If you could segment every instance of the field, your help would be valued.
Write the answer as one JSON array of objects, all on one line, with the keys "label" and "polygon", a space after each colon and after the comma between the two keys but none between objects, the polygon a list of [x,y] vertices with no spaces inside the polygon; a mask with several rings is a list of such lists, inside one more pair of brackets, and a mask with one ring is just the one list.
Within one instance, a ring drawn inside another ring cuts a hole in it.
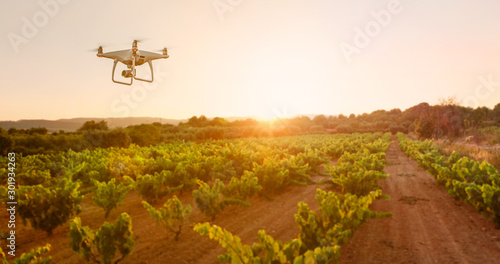
[{"label": "field", "polygon": [[[111,258],[115,261],[124,256],[120,263],[218,263],[217,257],[223,253],[235,263],[373,263],[496,263],[500,256],[500,232],[498,228],[500,217],[500,177],[496,169],[468,160],[442,156],[431,147],[432,143],[409,141],[405,135],[375,134],[360,134],[312,135],[274,138],[244,139],[165,144],[149,147],[110,148],[89,151],[17,157],[16,178],[18,185],[18,212],[16,226],[16,257],[38,246],[51,245],[50,251],[43,256],[52,256],[52,263],[88,263],[69,246],[76,240],[68,235],[75,216],[81,218],[81,226],[88,226],[95,233],[105,221],[112,223],[124,212],[130,216],[133,234],[124,234],[121,238],[131,237],[134,242],[131,253],[114,252]],[[177,241],[175,233],[159,225],[143,203],[146,199],[157,210],[176,196],[185,210],[188,204],[192,210],[177,219],[172,215],[156,218],[170,221],[170,229],[182,228]],[[121,188],[124,202],[109,210],[109,216],[101,205],[108,201],[119,200]],[[105,263],[103,245],[89,251],[95,260]],[[97,234],[88,238],[91,243],[99,237],[120,247],[118,240]],[[2,207],[0,222],[7,223],[9,216]],[[51,225],[45,222],[56,219],[61,224]],[[1,169],[2,177],[7,178],[8,169]],[[31,224],[22,226],[21,217]],[[49,189],[55,192],[36,196]],[[218,226],[231,233],[220,233]],[[7,240],[1,241],[5,253]],[[58,195],[68,190],[69,197]],[[469,177],[461,178],[467,170]],[[99,187],[101,181],[109,184]]]}]

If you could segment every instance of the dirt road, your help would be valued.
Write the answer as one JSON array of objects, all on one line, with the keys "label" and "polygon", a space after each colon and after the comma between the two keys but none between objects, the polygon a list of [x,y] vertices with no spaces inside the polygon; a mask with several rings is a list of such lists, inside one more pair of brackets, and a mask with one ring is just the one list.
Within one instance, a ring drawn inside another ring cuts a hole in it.
[{"label": "dirt road", "polygon": [[341,263],[494,263],[500,263],[500,230],[496,229],[491,219],[487,219],[474,210],[472,206],[454,201],[452,197],[447,194],[443,186],[438,186],[434,177],[418,166],[417,162],[407,157],[400,149],[394,137],[393,142],[387,152],[387,159],[389,163],[385,170],[391,177],[379,182],[382,187],[383,192],[392,197],[390,201],[376,201],[373,206],[373,210],[393,212],[393,216],[385,219],[371,219],[356,231],[352,240],[342,248]]}]

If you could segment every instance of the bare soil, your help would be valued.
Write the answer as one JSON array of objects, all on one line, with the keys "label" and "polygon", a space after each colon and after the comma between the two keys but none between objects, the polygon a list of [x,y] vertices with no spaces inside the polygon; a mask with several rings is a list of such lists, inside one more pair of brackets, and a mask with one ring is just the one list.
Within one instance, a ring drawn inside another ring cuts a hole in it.
[{"label": "bare soil", "polygon": [[434,177],[418,166],[417,162],[407,157],[400,149],[397,142],[393,142],[387,152],[387,164],[385,171],[391,176],[379,182],[382,187],[383,192],[391,196],[391,200],[384,200],[376,201],[372,206],[372,210],[379,211],[393,212],[393,216],[385,219],[370,219],[354,233],[354,237],[341,250],[341,263],[493,263],[500,263],[500,230],[496,229],[491,219],[487,219],[480,214],[470,205],[454,201],[452,197],[447,194],[443,186],[437,185]]},{"label": "bare soil", "polygon": [[[393,212],[393,217],[382,219],[370,219],[354,233],[352,240],[342,248],[341,263],[500,263],[500,230],[495,229],[494,224],[475,211],[471,206],[455,202],[446,192],[442,186],[437,186],[434,178],[417,166],[416,162],[406,157],[394,142],[387,152],[388,165],[385,170],[391,177],[380,182],[384,193],[390,195],[393,199],[376,201],[373,206],[373,210]],[[173,235],[157,225],[141,204],[141,198],[132,190],[125,198],[123,205],[112,211],[108,219],[104,219],[104,211],[93,203],[89,194],[82,203],[83,210],[80,215],[83,225],[88,225],[96,231],[104,221],[114,222],[121,212],[126,212],[131,215],[135,237],[135,244],[133,253],[120,263],[146,264],[151,263],[196,263],[201,264],[218,263],[217,256],[225,252],[217,243],[199,235],[192,230],[195,223],[210,221],[197,209],[191,193],[185,193],[180,196],[183,203],[191,205],[193,212],[182,232],[179,241],[175,242]],[[314,210],[318,208],[314,197],[318,188],[329,190],[330,184],[320,185],[313,184],[305,186],[291,186],[282,193],[273,196],[274,200],[258,197],[251,199],[252,207],[229,207],[212,222],[241,237],[244,243],[251,244],[257,240],[257,230],[264,229],[272,236],[283,241],[296,237],[299,231],[294,219],[298,202],[306,202]],[[52,237],[47,237],[46,233],[23,226],[18,217],[16,225],[16,256],[33,248],[49,243],[53,246],[50,253],[54,263],[87,263],[69,248],[69,224],[56,228]],[[7,229],[7,216],[4,205],[0,209],[0,230]],[[319,182],[329,178],[315,175],[312,180]],[[1,241],[0,246],[6,251],[5,241]],[[165,201],[160,201],[155,207],[160,206]]]},{"label": "bare soil", "polygon": [[[126,212],[131,216],[135,238],[135,244],[132,254],[119,263],[145,264],[150,263],[218,263],[217,256],[225,252],[216,242],[193,231],[194,223],[206,222],[210,221],[196,206],[191,193],[184,193],[179,197],[184,204],[191,204],[192,212],[180,236],[179,241],[174,241],[174,235],[159,227],[146,210],[141,203],[142,199],[132,190],[126,196],[122,205],[117,209],[113,210],[108,218],[104,220],[104,210],[94,204],[88,194],[82,202],[82,212],[79,216],[82,220],[82,225],[89,225],[95,232],[104,221],[114,222],[121,212]],[[312,184],[305,186],[290,186],[282,194],[272,195],[273,201],[263,197],[254,197],[249,201],[252,205],[248,207],[240,207],[232,206],[225,209],[212,223],[222,227],[237,235],[242,239],[243,243],[250,244],[257,241],[257,231],[263,229],[275,238],[285,241],[296,237],[299,229],[294,220],[294,215],[297,211],[297,203],[302,202],[307,202],[312,210],[318,209],[314,196],[317,188],[328,189],[330,185],[321,185]],[[50,253],[54,263],[86,263],[83,259],[70,249],[69,224],[56,228],[52,236],[48,237],[44,231],[35,231],[28,227],[22,225],[19,218],[16,227],[16,257],[32,248],[50,243],[52,247]],[[5,209],[2,205],[0,218],[0,222],[6,229],[7,217]],[[321,176],[313,176],[312,179],[318,182],[329,178]],[[6,251],[5,241],[2,241],[0,245]],[[160,201],[154,206],[158,207],[165,202]]]}]

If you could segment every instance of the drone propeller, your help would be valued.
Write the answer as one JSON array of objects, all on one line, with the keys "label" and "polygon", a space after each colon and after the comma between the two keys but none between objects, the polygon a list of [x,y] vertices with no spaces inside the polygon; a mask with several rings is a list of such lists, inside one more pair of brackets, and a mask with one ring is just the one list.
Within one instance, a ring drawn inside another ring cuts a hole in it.
[{"label": "drone propeller", "polygon": [[88,52],[97,52],[101,51],[102,53],[103,46],[106,46],[104,45],[100,45],[98,46],[100,47],[86,50],[84,51]]},{"label": "drone propeller", "polygon": [[146,41],[149,39],[143,38],[136,38],[132,41],[134,42],[141,43]]},{"label": "drone propeller", "polygon": [[160,52],[164,54],[162,55],[168,55],[168,50],[170,49],[172,48],[168,48],[168,49],[165,47],[162,49],[158,49],[152,51],[156,52]]},{"label": "drone propeller", "polygon": [[96,52],[98,57],[102,57],[103,50],[102,46],[100,46],[96,49],[87,50],[87,52]]}]

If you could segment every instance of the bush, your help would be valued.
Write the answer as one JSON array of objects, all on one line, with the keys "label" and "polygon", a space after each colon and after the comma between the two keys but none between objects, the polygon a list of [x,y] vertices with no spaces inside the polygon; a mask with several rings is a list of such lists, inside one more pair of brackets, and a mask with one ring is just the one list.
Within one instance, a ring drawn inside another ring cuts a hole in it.
[{"label": "bush", "polygon": [[143,205],[149,213],[156,221],[158,226],[162,226],[169,231],[175,234],[175,241],[178,241],[179,236],[182,230],[182,226],[185,224],[185,220],[187,216],[191,213],[191,209],[190,204],[184,207],[179,199],[175,195],[174,197],[166,201],[162,208],[157,210],[144,200],[142,203]]},{"label": "bush", "polygon": [[[34,248],[27,253],[23,253],[20,257],[15,259],[12,264],[49,264],[51,261],[51,257],[43,257],[43,255],[47,254],[50,250],[51,249],[51,245],[50,244],[46,244],[46,245],[42,247],[42,246]],[[0,247],[0,254],[1,260],[3,264],[7,264],[9,263],[5,257],[5,255]]]},{"label": "bush", "polygon": [[131,253],[135,242],[133,238],[132,224],[130,216],[126,213],[122,213],[117,219],[116,223],[112,224],[105,222],[95,234],[88,226],[82,226],[80,217],[77,217],[71,221],[69,235],[71,239],[70,248],[80,255],[82,255],[87,262],[93,261],[94,263],[109,264],[114,260],[117,249],[120,253],[122,257],[114,262],[115,264],[122,260]]},{"label": "bush", "polygon": [[69,178],[61,178],[57,184],[49,188],[45,188],[41,185],[31,186],[24,186],[19,189],[19,203],[18,212],[22,219],[24,224],[29,221],[31,226],[36,230],[40,229],[47,232],[48,236],[51,236],[54,229],[58,226],[66,223],[73,214],[81,211],[79,204],[83,198],[79,192],[79,183],[72,182]]},{"label": "bush", "polygon": [[97,189],[95,192],[95,196],[92,198],[94,202],[105,210],[105,218],[107,218],[112,209],[116,208],[121,204],[123,199],[126,194],[133,186],[128,186],[123,183],[117,184],[115,179],[113,179],[107,183],[104,182],[94,181],[94,183]]},{"label": "bush", "polygon": [[153,176],[151,175],[138,176],[136,182],[135,180],[134,188],[137,194],[139,195],[149,203],[153,204],[157,202],[157,200],[161,199],[166,196],[171,194],[174,192],[182,189],[184,185],[180,185],[176,187],[170,187],[166,184],[168,177],[173,173],[165,171],[161,173],[155,173]]},{"label": "bush", "polygon": [[341,124],[336,127],[336,131],[339,133],[353,133],[354,131],[354,127],[353,129],[352,125],[348,124]]},{"label": "bush", "polygon": [[398,125],[392,125],[389,127],[389,131],[394,135],[398,133],[398,132],[405,133],[405,134],[408,133],[408,130],[403,127],[404,126]]},{"label": "bush", "polygon": [[222,195],[225,188],[224,183],[217,178],[214,184],[211,188],[207,183],[199,180],[197,181],[199,188],[193,191],[193,195],[198,208],[208,217],[213,221],[218,214],[227,206],[232,204],[233,205],[249,206],[249,204],[240,199],[226,198]]}]

